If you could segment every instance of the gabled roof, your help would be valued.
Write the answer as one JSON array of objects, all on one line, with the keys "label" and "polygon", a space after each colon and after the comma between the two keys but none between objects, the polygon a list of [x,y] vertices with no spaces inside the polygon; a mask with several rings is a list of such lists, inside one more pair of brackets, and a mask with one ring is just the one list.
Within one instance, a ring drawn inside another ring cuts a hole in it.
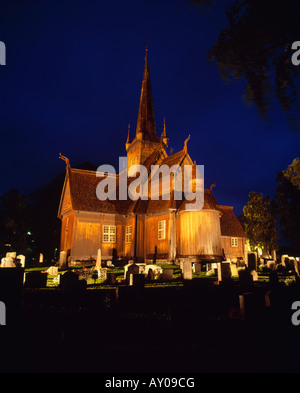
[{"label": "gabled roof", "polygon": [[[72,203],[72,209],[76,211],[82,211],[100,213],[122,214],[124,215],[133,213],[144,214],[151,214],[174,209],[184,210],[186,201],[174,200],[174,195],[172,192],[170,200],[152,200],[154,199],[133,201],[129,198],[126,200],[118,200],[119,192],[118,175],[116,175],[116,200],[107,200],[103,201],[99,200],[96,194],[96,190],[99,183],[105,177],[96,177],[96,171],[83,170],[73,168],[69,168],[67,172],[59,213],[59,217],[62,214],[61,207],[64,203],[65,191],[70,189],[70,196]],[[205,190],[204,195],[204,209],[216,209],[217,202],[210,190]],[[179,162],[182,155],[177,155],[178,159],[171,162]],[[129,183],[134,179],[128,179],[128,185]]]},{"label": "gabled roof", "polygon": [[247,237],[239,221],[233,211],[233,207],[231,206],[227,206],[217,205],[216,207],[221,213],[220,223],[221,225],[221,235],[224,236],[237,237],[241,237],[245,238]]}]

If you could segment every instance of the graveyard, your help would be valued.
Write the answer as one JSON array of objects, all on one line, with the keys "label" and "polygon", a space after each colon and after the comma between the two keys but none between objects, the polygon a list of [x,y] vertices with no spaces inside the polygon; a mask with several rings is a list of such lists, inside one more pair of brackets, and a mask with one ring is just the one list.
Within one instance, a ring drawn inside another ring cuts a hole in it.
[{"label": "graveyard", "polygon": [[[251,267],[252,262],[235,264],[227,262],[197,266],[190,260],[167,264],[149,264],[124,261],[103,261],[100,269],[93,264],[60,267],[42,262],[33,267],[20,266],[0,268],[1,298],[5,303],[7,314],[2,346],[6,357],[1,368],[6,371],[29,372],[101,372],[105,373],[136,372],[291,372],[299,370],[298,351],[298,327],[291,323],[293,301],[299,300],[298,261],[286,256],[275,263],[267,261]],[[18,363],[14,360],[18,352]]]}]

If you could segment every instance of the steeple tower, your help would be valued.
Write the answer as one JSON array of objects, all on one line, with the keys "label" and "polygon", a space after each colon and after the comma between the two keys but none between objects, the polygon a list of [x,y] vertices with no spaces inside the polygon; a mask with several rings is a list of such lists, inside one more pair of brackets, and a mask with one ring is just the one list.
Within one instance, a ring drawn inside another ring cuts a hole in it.
[{"label": "steeple tower", "polygon": [[157,135],[156,130],[154,111],[152,92],[148,62],[148,49],[146,44],[145,63],[143,77],[140,99],[139,109],[138,114],[136,132],[136,138],[155,142],[159,142],[159,139]]},{"label": "steeple tower", "polygon": [[132,165],[139,164],[143,164],[147,158],[161,143],[161,138],[158,137],[156,130],[152,92],[149,69],[148,62],[148,49],[146,45],[145,61],[139,106],[135,138],[131,142],[129,134],[126,142],[127,160],[127,165],[128,169]]}]

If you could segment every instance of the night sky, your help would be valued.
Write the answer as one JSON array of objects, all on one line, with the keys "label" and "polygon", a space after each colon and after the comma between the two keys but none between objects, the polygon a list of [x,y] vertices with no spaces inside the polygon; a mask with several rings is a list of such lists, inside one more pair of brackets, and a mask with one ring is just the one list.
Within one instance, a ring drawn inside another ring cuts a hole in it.
[{"label": "night sky", "polygon": [[255,105],[247,107],[242,98],[245,81],[241,80],[228,84],[221,79],[217,66],[207,61],[207,53],[227,22],[224,9],[218,2],[206,10],[185,0],[113,1],[47,1],[11,1],[0,1],[0,40],[7,45],[7,66],[0,66],[0,84],[1,172],[0,195],[15,187],[23,194],[28,194],[48,183],[65,169],[65,163],[58,158],[59,152],[68,157],[73,167],[88,161],[96,165],[107,164],[117,165],[119,156],[125,156],[128,122],[133,136],[135,132],[145,56],[145,41],[148,41],[148,56],[152,86],[157,132],[161,134],[165,116],[169,145],[175,152],[182,149],[185,139],[191,134],[188,149],[191,159],[205,166],[205,188],[216,182],[214,193],[219,203],[233,206],[237,216],[248,199],[249,191],[256,191],[273,196],[276,185],[276,174],[287,167],[299,153],[299,132],[291,131],[286,116],[275,101],[268,123],[258,115]]}]

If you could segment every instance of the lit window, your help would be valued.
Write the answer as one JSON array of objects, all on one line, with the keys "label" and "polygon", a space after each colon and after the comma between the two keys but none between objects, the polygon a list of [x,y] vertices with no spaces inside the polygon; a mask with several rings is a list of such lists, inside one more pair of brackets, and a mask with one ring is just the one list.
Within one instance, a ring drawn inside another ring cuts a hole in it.
[{"label": "lit window", "polygon": [[114,225],[103,225],[103,242],[106,243],[115,243],[116,239],[116,226]]},{"label": "lit window", "polygon": [[158,239],[160,240],[165,239],[166,235],[166,220],[163,220],[158,222]]},{"label": "lit window", "polygon": [[238,239],[236,238],[231,238],[231,247],[238,247]]},{"label": "lit window", "polygon": [[128,226],[126,226],[125,237],[125,241],[126,243],[130,243],[132,239],[132,226],[130,225]]}]

